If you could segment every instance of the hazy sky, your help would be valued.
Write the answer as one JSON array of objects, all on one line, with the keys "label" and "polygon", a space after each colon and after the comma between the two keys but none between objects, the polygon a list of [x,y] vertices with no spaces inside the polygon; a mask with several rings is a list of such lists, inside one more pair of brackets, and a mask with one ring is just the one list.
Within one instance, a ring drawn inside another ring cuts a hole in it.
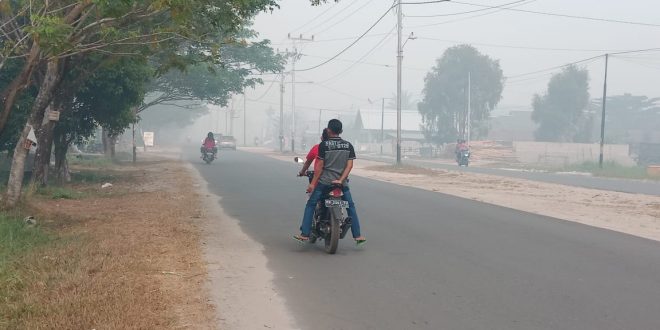
[{"label": "hazy sky", "polygon": [[[540,70],[599,55],[606,52],[660,47],[660,1],[654,0],[528,0],[515,8],[527,10],[658,24],[659,26],[646,26],[556,17],[504,10],[493,10],[453,15],[457,13],[476,10],[481,8],[453,2],[421,5],[404,5],[404,36],[413,32],[419,39],[409,41],[404,50],[403,88],[417,97],[421,96],[426,73],[447,48],[462,43],[472,44],[482,52],[500,61],[505,76],[511,76]],[[298,110],[312,113],[315,108],[342,109],[380,107],[380,97],[390,97],[396,90],[396,16],[393,10],[364,38],[337,59],[317,69],[297,74],[297,81],[314,81],[314,84],[297,84],[296,101]],[[279,48],[292,48],[292,43],[287,38],[287,34],[315,37],[315,41],[297,45],[304,55],[297,65],[298,70],[311,67],[338,53],[372,25],[392,4],[393,0],[345,0],[312,8],[306,0],[283,0],[279,11],[258,15],[254,26],[262,38],[269,39]],[[610,94],[628,92],[660,97],[660,51],[612,58],[610,62]],[[505,87],[499,111],[529,109],[532,96],[545,90],[550,75],[556,70],[509,80]],[[253,107],[266,108],[271,105],[277,109],[279,104],[278,84],[267,83],[253,91],[249,91],[249,99],[266,95],[258,102],[251,102]],[[602,58],[584,64],[590,71],[592,97],[600,97],[602,93],[603,71],[604,62]],[[514,2],[513,0],[462,0],[461,2],[494,6]],[[291,102],[289,83],[285,100],[287,107]],[[428,17],[413,17],[436,14],[450,16]]]}]

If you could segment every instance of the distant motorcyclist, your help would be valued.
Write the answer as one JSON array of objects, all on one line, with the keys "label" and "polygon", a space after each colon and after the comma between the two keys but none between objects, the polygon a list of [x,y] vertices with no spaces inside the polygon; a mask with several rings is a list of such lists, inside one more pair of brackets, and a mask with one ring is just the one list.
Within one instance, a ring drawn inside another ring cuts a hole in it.
[{"label": "distant motorcyclist", "polygon": [[216,141],[212,132],[209,132],[206,137],[200,150],[203,155],[207,150],[213,150],[214,158],[217,154],[218,149],[216,145]]},{"label": "distant motorcyclist", "polygon": [[460,159],[460,154],[462,151],[469,150],[469,147],[464,139],[458,139],[457,142],[455,150],[455,154],[457,161]]}]

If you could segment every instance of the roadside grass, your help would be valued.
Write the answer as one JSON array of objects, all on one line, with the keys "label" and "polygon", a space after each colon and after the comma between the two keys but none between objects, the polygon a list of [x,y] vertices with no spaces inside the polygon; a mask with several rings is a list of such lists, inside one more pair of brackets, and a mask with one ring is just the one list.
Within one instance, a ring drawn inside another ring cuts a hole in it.
[{"label": "roadside grass", "polygon": [[37,226],[29,226],[15,216],[11,216],[0,212],[0,328],[7,329],[18,328],[13,320],[23,317],[33,312],[36,307],[29,303],[24,303],[24,294],[30,285],[31,267],[26,267],[34,259],[35,251],[54,242],[54,236]]},{"label": "roadside grass", "polygon": [[579,164],[565,166],[562,170],[567,171],[583,172],[590,173],[596,176],[603,177],[634,179],[653,179],[658,180],[659,178],[655,178],[647,175],[646,167],[640,166],[625,166],[612,161],[603,162],[603,168],[600,168],[598,162],[586,162]]},{"label": "roadside grass", "polygon": [[114,165],[111,159],[107,158],[102,155],[71,155],[68,159],[70,167],[71,166],[89,167],[92,168],[101,169],[108,168]]},{"label": "roadside grass", "polygon": [[48,186],[46,187],[41,187],[36,189],[36,194],[47,197],[53,199],[68,199],[70,200],[81,199],[88,196],[90,194],[80,191],[76,190],[70,187],[62,186]]}]

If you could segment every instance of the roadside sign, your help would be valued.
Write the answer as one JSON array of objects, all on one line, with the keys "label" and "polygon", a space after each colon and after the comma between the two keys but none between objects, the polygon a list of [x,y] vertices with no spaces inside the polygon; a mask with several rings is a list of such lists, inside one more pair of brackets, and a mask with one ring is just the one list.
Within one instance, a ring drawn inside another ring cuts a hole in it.
[{"label": "roadside sign", "polygon": [[154,145],[154,132],[143,132],[143,136],[145,147],[153,147]]},{"label": "roadside sign", "polygon": [[47,111],[48,119],[51,121],[59,121],[60,116],[60,112],[58,111],[49,111],[51,110]]}]

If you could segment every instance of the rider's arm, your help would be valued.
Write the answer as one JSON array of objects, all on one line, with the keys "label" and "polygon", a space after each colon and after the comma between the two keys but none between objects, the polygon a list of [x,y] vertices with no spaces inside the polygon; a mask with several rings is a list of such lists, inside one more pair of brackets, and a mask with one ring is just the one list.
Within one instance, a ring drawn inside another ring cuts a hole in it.
[{"label": "rider's arm", "polygon": [[313,159],[307,159],[304,164],[299,174],[301,176],[305,175],[306,171],[308,170],[311,165],[313,161]]},{"label": "rider's arm", "polygon": [[356,155],[353,146],[351,145],[353,144],[349,145],[349,156],[346,165],[342,174],[338,180],[342,185],[348,177],[353,167],[353,162],[355,158],[356,160]]},{"label": "rider's arm", "polygon": [[341,176],[338,180],[339,181],[343,183],[348,177],[353,167],[353,159],[349,159],[347,162],[346,166]]},{"label": "rider's arm", "polygon": [[310,184],[311,186],[316,187],[320,178],[322,173],[323,173],[324,161],[323,159],[317,159],[316,163],[314,167],[314,175]]},{"label": "rider's arm", "polygon": [[306,160],[300,172],[300,176],[304,176],[306,171],[307,171],[312,163],[318,156],[319,145],[316,145],[311,148],[306,157]]}]

